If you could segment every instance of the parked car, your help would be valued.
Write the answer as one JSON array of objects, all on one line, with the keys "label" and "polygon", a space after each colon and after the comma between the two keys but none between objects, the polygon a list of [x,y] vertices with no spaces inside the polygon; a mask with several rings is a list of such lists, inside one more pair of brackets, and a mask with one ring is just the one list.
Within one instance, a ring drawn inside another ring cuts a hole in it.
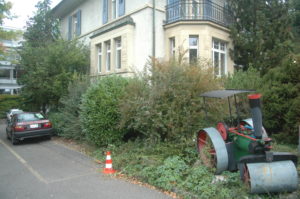
[{"label": "parked car", "polygon": [[24,112],[22,110],[18,109],[11,109],[7,112],[6,117],[7,115],[7,122],[9,122],[14,114],[20,113]]},{"label": "parked car", "polygon": [[18,113],[13,115],[12,118],[8,123],[6,128],[7,138],[11,140],[12,144],[15,144],[19,142],[17,141],[21,141],[28,138],[41,137],[48,136],[50,139],[54,132],[51,121],[47,119],[46,119],[44,115],[40,113],[36,112],[21,112],[23,113]]}]

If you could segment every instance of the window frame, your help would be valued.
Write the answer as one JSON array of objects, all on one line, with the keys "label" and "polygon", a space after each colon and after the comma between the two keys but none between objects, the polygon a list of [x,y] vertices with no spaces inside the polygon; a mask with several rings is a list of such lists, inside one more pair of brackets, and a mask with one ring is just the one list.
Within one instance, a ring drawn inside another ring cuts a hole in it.
[{"label": "window frame", "polygon": [[97,65],[98,73],[102,73],[102,55],[103,55],[102,51],[103,51],[102,47],[102,43],[101,43],[97,45],[97,61],[98,59]]},{"label": "window frame", "polygon": [[76,13],[72,15],[72,38],[75,38],[77,35],[78,22],[77,13]]},{"label": "window frame", "polygon": [[[214,72],[215,76],[220,77],[221,77],[228,74],[227,59],[227,42],[223,41],[219,39],[213,38],[212,41],[212,59],[214,70]],[[218,70],[216,74],[215,57],[215,53],[219,54],[218,55]],[[224,55],[224,73],[222,73],[222,55]],[[215,42],[218,42],[218,44],[217,46]],[[223,48],[222,46],[223,44]]]},{"label": "window frame", "polygon": [[109,72],[111,71],[111,41],[109,40],[105,42],[106,58],[105,64],[106,66],[106,71]]},{"label": "window frame", "polygon": [[171,37],[169,38],[170,46],[170,53],[169,51],[170,55],[171,56],[169,57],[174,59],[176,54],[176,42],[175,37]]},{"label": "window frame", "polygon": [[76,13],[71,14],[68,18],[68,40],[72,40],[72,39],[77,37],[81,35],[81,29],[82,23],[81,25],[82,19],[82,14],[80,9],[75,12]]},{"label": "window frame", "polygon": [[[197,50],[197,54],[196,61],[198,60],[199,56],[199,36],[197,35],[189,35],[189,41],[188,39],[189,45],[189,62],[190,64],[193,63],[191,59],[191,50]],[[197,40],[197,45],[191,45],[190,40],[192,38],[196,38]]]},{"label": "window frame", "polygon": [[[120,37],[118,37],[114,39],[115,45],[115,61],[116,69],[120,70],[122,67],[122,38]],[[120,54],[120,61],[119,58],[119,52]],[[119,46],[117,45],[120,44]]]}]

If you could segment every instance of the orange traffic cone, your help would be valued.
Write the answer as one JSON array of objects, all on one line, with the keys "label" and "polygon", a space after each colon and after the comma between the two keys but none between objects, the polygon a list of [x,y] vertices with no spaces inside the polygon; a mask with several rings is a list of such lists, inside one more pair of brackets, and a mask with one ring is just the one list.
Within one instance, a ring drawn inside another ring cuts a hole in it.
[{"label": "orange traffic cone", "polygon": [[112,163],[111,154],[109,150],[106,154],[106,162],[104,170],[103,168],[103,173],[108,174],[112,174],[116,172],[117,171],[112,168]]}]

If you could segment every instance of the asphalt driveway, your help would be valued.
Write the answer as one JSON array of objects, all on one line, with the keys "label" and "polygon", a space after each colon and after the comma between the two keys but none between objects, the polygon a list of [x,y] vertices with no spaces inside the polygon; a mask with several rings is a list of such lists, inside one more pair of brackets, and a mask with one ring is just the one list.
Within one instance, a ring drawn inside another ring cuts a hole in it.
[{"label": "asphalt driveway", "polygon": [[6,139],[5,130],[5,126],[2,121],[0,125],[0,199],[78,199],[156,199],[166,199],[170,197],[160,192],[138,185],[132,184],[128,182],[110,177],[101,173],[102,168],[89,157],[68,148],[59,143],[50,140],[40,139],[35,139],[31,141],[26,141],[20,144],[13,146],[10,141]]}]

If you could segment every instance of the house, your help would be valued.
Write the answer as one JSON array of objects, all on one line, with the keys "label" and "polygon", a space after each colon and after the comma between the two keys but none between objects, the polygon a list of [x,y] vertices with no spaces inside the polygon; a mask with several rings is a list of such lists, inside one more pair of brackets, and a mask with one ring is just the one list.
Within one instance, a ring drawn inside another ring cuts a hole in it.
[{"label": "house", "polygon": [[91,54],[91,62],[90,75],[93,77],[104,75],[115,74],[129,75],[135,72],[142,71],[150,56],[160,59],[167,60],[179,56],[182,50],[187,51],[184,55],[187,61],[192,62],[201,58],[212,61],[215,68],[215,72],[216,76],[221,76],[233,72],[233,61],[229,55],[229,51],[232,47],[232,43],[229,37],[229,30],[230,18],[226,6],[226,0],[62,0],[53,10],[53,15],[60,19],[62,37],[69,40],[76,38],[81,40],[90,46]]},{"label": "house", "polygon": [[[14,40],[1,40],[0,42],[4,49],[4,51],[0,56],[0,94],[17,94],[19,91],[21,87],[17,82],[17,78],[19,77],[18,62],[20,58],[16,51],[17,48],[20,47],[20,41],[23,39],[20,37]],[[3,27],[4,30],[11,31],[21,31],[14,28]]]}]

